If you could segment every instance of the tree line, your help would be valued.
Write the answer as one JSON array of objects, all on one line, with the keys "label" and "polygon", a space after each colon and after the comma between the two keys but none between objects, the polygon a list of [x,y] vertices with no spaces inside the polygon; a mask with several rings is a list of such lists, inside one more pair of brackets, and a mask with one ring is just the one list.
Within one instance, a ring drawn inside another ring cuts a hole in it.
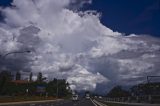
[{"label": "tree line", "polygon": [[124,88],[123,86],[119,86],[119,85],[114,87],[107,93],[107,97],[115,98],[116,97],[125,97],[134,96],[138,96],[153,95],[160,95],[160,82],[152,82],[154,83],[149,83],[139,84],[132,86],[128,89],[124,89]]},{"label": "tree line", "polygon": [[12,77],[11,72],[6,71],[2,71],[1,73],[0,71],[0,95],[17,96],[46,96],[63,97],[67,96],[71,94],[71,90],[69,86],[69,83],[64,79],[59,79],[53,78],[53,79],[49,81],[45,81],[46,79],[42,74],[40,71],[37,76],[37,80],[33,81],[32,78],[33,74],[31,73],[30,72],[29,78],[30,79],[26,81],[22,80],[21,81],[21,76],[20,72],[18,72],[16,73],[16,77],[14,81],[12,79],[13,75]]}]

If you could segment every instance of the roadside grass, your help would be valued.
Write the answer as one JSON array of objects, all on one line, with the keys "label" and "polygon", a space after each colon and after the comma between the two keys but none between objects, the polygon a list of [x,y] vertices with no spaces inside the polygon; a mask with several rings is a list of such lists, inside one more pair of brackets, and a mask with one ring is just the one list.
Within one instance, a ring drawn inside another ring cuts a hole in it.
[{"label": "roadside grass", "polygon": [[13,97],[0,97],[0,103],[6,103],[13,102],[17,102],[30,101],[34,101],[47,100],[54,100],[57,98],[53,97],[47,97],[33,96],[17,96]]}]

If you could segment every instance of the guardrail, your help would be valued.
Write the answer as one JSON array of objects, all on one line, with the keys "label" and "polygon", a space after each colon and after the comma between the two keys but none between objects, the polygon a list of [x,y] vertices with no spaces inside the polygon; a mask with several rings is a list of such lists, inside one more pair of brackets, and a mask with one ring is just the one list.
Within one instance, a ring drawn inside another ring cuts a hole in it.
[{"label": "guardrail", "polygon": [[160,103],[160,95],[146,95],[142,96],[136,96],[124,97],[110,98],[109,97],[105,98],[105,101],[122,102],[126,102],[141,103]]}]

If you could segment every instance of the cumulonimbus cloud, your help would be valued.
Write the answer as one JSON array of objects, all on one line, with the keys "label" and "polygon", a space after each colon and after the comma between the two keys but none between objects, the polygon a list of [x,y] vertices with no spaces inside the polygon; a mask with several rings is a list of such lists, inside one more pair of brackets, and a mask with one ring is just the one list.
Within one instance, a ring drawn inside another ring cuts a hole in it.
[{"label": "cumulonimbus cloud", "polygon": [[[14,0],[12,4],[14,6],[1,9],[1,11],[4,17],[4,22],[1,22],[0,26],[0,53],[4,54],[8,52],[22,50],[29,50],[34,51],[30,54],[16,55],[16,57],[12,55],[8,56],[6,61],[1,68],[17,71],[18,70],[27,71],[31,71],[36,74],[40,71],[49,79],[53,79],[54,77],[63,78],[67,79],[73,89],[84,90],[95,90],[97,85],[102,83],[107,85],[112,83],[117,84],[133,84],[144,80],[145,76],[153,74],[160,74],[159,70],[160,44],[159,39],[146,35],[137,35],[133,34],[125,36],[121,33],[114,31],[101,24],[100,19],[100,14],[94,11],[75,11],[68,7],[74,4],[73,0],[24,0],[26,1],[18,0]],[[18,60],[25,63],[20,66],[16,63],[12,62],[12,68],[7,65],[9,60],[16,61],[14,60]],[[79,3],[83,4],[87,2],[75,2],[75,4]],[[86,3],[91,3],[90,0]]]}]

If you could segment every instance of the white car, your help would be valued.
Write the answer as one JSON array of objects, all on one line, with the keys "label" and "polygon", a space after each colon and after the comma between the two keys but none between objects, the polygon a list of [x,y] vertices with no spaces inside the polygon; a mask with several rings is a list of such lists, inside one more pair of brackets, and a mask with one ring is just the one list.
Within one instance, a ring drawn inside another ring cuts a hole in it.
[{"label": "white car", "polygon": [[88,96],[86,96],[86,99],[90,99],[90,97]]},{"label": "white car", "polygon": [[73,95],[72,97],[72,101],[78,101],[79,99],[78,95]]},{"label": "white car", "polygon": [[85,98],[88,99],[90,99],[90,97],[88,93]]},{"label": "white car", "polygon": [[99,99],[102,99],[102,96],[99,96]]}]

